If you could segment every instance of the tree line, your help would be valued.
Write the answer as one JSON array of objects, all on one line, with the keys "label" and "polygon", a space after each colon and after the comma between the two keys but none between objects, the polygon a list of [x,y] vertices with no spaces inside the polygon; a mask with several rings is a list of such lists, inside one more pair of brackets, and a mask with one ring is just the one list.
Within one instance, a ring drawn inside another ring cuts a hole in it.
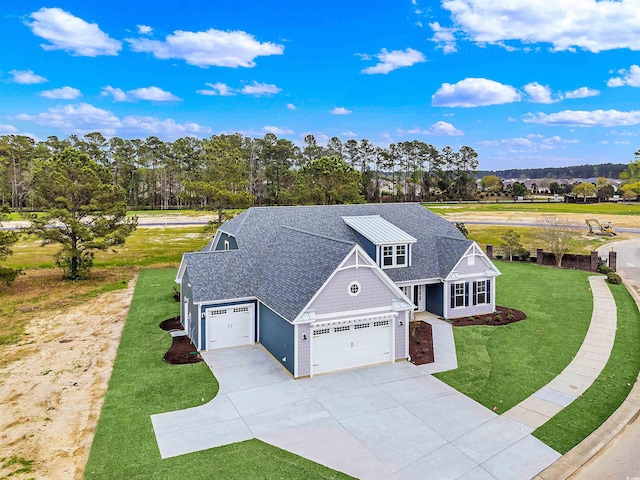
[{"label": "tree line", "polygon": [[607,163],[596,165],[583,165],[560,167],[530,168],[501,170],[497,171],[477,171],[478,179],[484,176],[495,175],[501,178],[509,179],[532,178],[547,178],[552,179],[575,178],[594,178],[598,177],[619,178],[620,174],[627,168],[627,164],[618,164]]},{"label": "tree line", "polygon": [[70,148],[87,155],[90,159],[110,172],[111,182],[124,190],[126,202],[129,209],[164,209],[229,207],[233,206],[326,203],[338,203],[473,198],[476,192],[475,175],[478,165],[477,154],[471,147],[463,146],[457,151],[448,146],[439,150],[432,145],[417,140],[393,143],[386,147],[376,146],[367,139],[342,141],[335,136],[325,145],[320,145],[313,135],[306,135],[302,147],[270,133],[261,138],[250,138],[240,134],[218,135],[203,139],[188,137],[166,142],[155,136],[139,139],[107,138],[98,131],[81,136],[73,135],[63,139],[52,136],[38,143],[28,136],[0,135],[0,206],[14,210],[37,210],[41,207],[34,192],[32,179],[37,161],[53,157]]}]

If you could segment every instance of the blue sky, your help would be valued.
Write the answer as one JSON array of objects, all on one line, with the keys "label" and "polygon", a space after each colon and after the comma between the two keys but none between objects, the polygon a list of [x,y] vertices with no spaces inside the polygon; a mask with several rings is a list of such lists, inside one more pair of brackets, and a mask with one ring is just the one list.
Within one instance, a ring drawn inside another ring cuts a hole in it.
[{"label": "blue sky", "polygon": [[99,131],[108,136],[143,138],[154,134],[167,141],[186,135],[204,136],[237,132],[256,137],[271,132],[300,144],[305,135],[312,132],[322,144],[331,137],[366,139],[384,147],[391,142],[419,139],[437,147],[469,145],[479,153],[480,169],[557,166],[590,163],[627,163],[640,146],[640,57],[640,3],[636,1],[552,0],[466,0],[326,1],[307,4],[288,1],[209,0],[80,2],[71,0],[45,4],[30,0],[2,0],[0,12],[0,134],[29,134],[38,139]]}]

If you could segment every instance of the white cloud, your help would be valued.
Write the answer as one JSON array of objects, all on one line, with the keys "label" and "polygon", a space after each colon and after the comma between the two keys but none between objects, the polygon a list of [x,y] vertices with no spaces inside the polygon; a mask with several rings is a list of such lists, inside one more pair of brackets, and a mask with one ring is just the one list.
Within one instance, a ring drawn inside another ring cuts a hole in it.
[{"label": "white cloud", "polygon": [[122,126],[119,132],[127,132],[128,135],[133,135],[144,136],[155,135],[166,139],[173,140],[180,137],[191,136],[202,136],[210,134],[212,132],[211,128],[192,122],[186,122],[181,124],[172,119],[166,119],[162,120],[156,117],[148,116],[125,116],[122,120]]},{"label": "white cloud", "polygon": [[352,112],[352,110],[349,110],[343,107],[334,107],[330,112],[331,114],[336,115],[350,115]]},{"label": "white cloud", "polygon": [[205,85],[209,87],[209,89],[205,89],[197,90],[196,93],[201,95],[210,96],[232,96],[237,94],[235,90],[224,83],[220,82],[214,83],[206,83]]},{"label": "white cloud", "polygon": [[591,97],[600,95],[600,91],[596,89],[591,89],[587,87],[581,87],[572,91],[566,92],[565,98],[570,99],[574,99]]},{"label": "white cloud", "polygon": [[531,82],[523,87],[524,91],[526,92],[529,97],[531,102],[535,103],[539,103],[546,104],[554,103],[560,100],[558,97],[554,98],[552,96],[551,90],[548,86],[542,85],[537,82]]},{"label": "white cloud", "polygon": [[623,86],[640,87],[640,66],[636,65],[631,65],[628,70],[624,69],[618,70],[618,74],[622,76],[618,77],[613,77],[608,80],[607,86],[612,87],[619,87]]},{"label": "white cloud", "polygon": [[450,123],[442,121],[439,121],[435,123],[425,132],[426,134],[442,136],[459,136],[464,135],[462,131],[456,128]]},{"label": "white cloud", "polygon": [[6,124],[0,124],[0,134],[14,134],[18,132],[18,130],[15,126]]},{"label": "white cloud", "polygon": [[31,70],[12,70],[8,72],[13,78],[13,82],[20,84],[36,84],[48,82],[46,78],[36,74]]},{"label": "white cloud", "polygon": [[140,100],[156,101],[160,102],[165,101],[177,101],[182,100],[170,92],[164,90],[158,87],[154,86],[150,86],[127,91],[127,95]]},{"label": "white cloud", "polygon": [[46,90],[40,93],[40,95],[46,98],[53,99],[75,99],[82,96],[81,90],[67,86],[63,86],[65,87],[50,90]]},{"label": "white cloud", "polygon": [[286,105],[287,109],[292,110],[296,110],[296,106],[294,104],[290,103],[289,103]]},{"label": "white cloud", "polygon": [[159,101],[179,101],[181,99],[173,94],[158,87],[154,86],[140,88],[126,91],[126,92],[119,88],[115,88],[111,86],[105,86],[102,90],[102,96],[112,96],[114,101],[119,102],[128,102],[138,100]]},{"label": "white cloud", "polygon": [[85,56],[94,57],[100,55],[117,55],[122,47],[122,43],[111,38],[94,23],[89,23],[59,8],[43,8],[31,14],[32,22],[27,24],[35,35],[49,41],[51,43],[41,45],[44,50],[63,50],[77,56]]},{"label": "white cloud", "polygon": [[280,88],[273,84],[259,83],[254,80],[253,84],[244,86],[241,90],[241,93],[248,95],[259,96],[268,95],[272,95],[281,92]]},{"label": "white cloud", "polygon": [[450,11],[454,25],[464,33],[468,39],[480,44],[486,43],[505,46],[501,42],[513,40],[527,44],[538,43],[549,43],[557,51],[581,49],[596,53],[601,51],[624,48],[636,51],[640,49],[640,3],[636,1],[550,0],[442,0],[442,7]]},{"label": "white cloud", "polygon": [[630,111],[606,110],[600,110],[589,111],[567,110],[551,114],[537,113],[536,114],[530,113],[525,116],[524,122],[529,123],[537,123],[552,126],[593,127],[611,127],[637,125],[640,124],[640,110]]},{"label": "white cloud", "polygon": [[[410,135],[415,135],[420,134],[424,135],[447,136],[461,136],[465,134],[462,131],[456,128],[450,123],[442,121],[438,121],[425,130],[421,128],[417,127],[407,130],[406,133]],[[404,132],[401,130],[396,131],[400,136],[404,136]]]},{"label": "white cloud", "polygon": [[122,126],[121,121],[112,113],[106,110],[98,108],[86,103],[81,103],[77,105],[67,105],[50,108],[47,112],[43,112],[35,115],[20,114],[16,117],[21,120],[32,121],[40,125],[57,128],[67,133],[76,133],[76,134],[100,130],[106,135],[115,135],[117,128]]},{"label": "white cloud", "polygon": [[292,134],[296,133],[293,130],[280,128],[275,126],[266,126],[261,130],[266,133],[272,133],[276,135],[283,135]]},{"label": "white cloud", "polygon": [[111,95],[114,101],[121,102],[129,101],[127,94],[123,90],[119,88],[115,88],[111,86],[106,86],[102,88],[101,96],[106,96]]},{"label": "white cloud", "polygon": [[346,131],[341,133],[343,137],[352,138],[357,137],[357,135],[355,132],[351,131]]},{"label": "white cloud", "polygon": [[412,66],[417,63],[426,62],[426,59],[422,53],[409,47],[405,51],[400,50],[388,51],[387,49],[383,48],[380,53],[374,56],[379,60],[379,63],[373,66],[368,67],[362,70],[362,73],[369,74],[387,74],[392,71],[402,67],[407,67]]},{"label": "white cloud", "polygon": [[429,23],[429,27],[433,30],[434,34],[431,40],[437,44],[437,48],[442,48],[445,54],[453,53],[457,52],[457,50],[455,34],[457,30],[456,28],[449,28],[443,27],[437,22]]},{"label": "white cloud", "polygon": [[126,116],[121,119],[108,110],[101,109],[86,103],[81,103],[76,105],[57,106],[46,111],[35,115],[21,114],[16,117],[20,120],[32,121],[40,125],[59,129],[66,134],[84,134],[98,130],[107,136],[141,136],[156,135],[171,140],[183,136],[203,136],[211,133],[211,129],[192,122],[178,123],[172,119],[161,119],[149,116]]},{"label": "white cloud", "polygon": [[537,134],[530,134],[525,137],[517,137],[498,140],[490,140],[479,142],[480,144],[490,146],[501,147],[500,151],[515,153],[545,151],[557,149],[560,144],[573,144],[580,143],[575,139],[565,139],[558,136],[547,137]]},{"label": "white cloud", "polygon": [[259,42],[254,36],[242,31],[220,31],[212,28],[206,31],[194,32],[178,30],[166,37],[164,41],[154,40],[144,38],[132,39],[126,39],[133,51],[151,53],[158,59],[181,59],[189,64],[205,68],[211,66],[229,67],[233,68],[242,67],[250,68],[256,66],[255,59],[260,56],[281,55],[284,51],[284,46],[268,42]]},{"label": "white cloud", "polygon": [[152,33],[153,32],[153,28],[149,26],[145,25],[137,25],[137,30],[139,34],[144,35],[148,35]]},{"label": "white cloud", "polygon": [[444,83],[441,86],[432,97],[432,104],[436,106],[459,107],[473,107],[511,103],[520,101],[521,95],[514,87],[484,78],[467,78],[454,84]]}]

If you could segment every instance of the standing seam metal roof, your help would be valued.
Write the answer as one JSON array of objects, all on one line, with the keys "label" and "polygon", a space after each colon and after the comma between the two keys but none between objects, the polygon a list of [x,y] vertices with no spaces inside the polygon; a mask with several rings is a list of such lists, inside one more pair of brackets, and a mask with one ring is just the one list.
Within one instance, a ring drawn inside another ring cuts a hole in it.
[{"label": "standing seam metal roof", "polygon": [[345,223],[376,245],[398,243],[414,243],[418,240],[378,215],[367,215],[365,216],[348,216],[342,217]]}]

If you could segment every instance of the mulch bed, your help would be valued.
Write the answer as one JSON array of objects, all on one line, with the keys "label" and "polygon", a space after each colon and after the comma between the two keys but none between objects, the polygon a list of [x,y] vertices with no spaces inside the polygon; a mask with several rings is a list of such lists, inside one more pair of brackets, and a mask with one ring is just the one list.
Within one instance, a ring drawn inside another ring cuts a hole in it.
[{"label": "mulch bed", "polygon": [[[171,364],[188,364],[201,362],[203,359],[190,339],[186,336],[176,336],[178,337],[173,337],[172,344],[170,348],[163,357],[164,361]],[[160,328],[166,331],[179,330],[184,330],[180,322],[180,317],[176,316],[165,320],[159,324]]]},{"label": "mulch bed", "polygon": [[164,330],[168,331],[175,330],[183,330],[183,326],[180,322],[180,317],[176,316],[163,321],[159,324],[159,327]]},{"label": "mulch bed", "polygon": [[[465,326],[482,325],[497,326],[510,324],[527,318],[524,312],[511,308],[496,306],[496,313],[459,318],[450,320],[453,326]],[[512,315],[508,315],[510,311]]]},{"label": "mulch bed", "polygon": [[412,363],[416,365],[421,365],[435,362],[434,361],[434,356],[433,343],[432,328],[430,324],[422,321],[415,321],[410,324],[409,329],[409,353]]},{"label": "mulch bed", "polygon": [[172,345],[163,358],[167,363],[174,364],[188,364],[201,362],[203,359],[191,341],[187,336],[181,336],[177,337],[173,337],[173,341]]}]

